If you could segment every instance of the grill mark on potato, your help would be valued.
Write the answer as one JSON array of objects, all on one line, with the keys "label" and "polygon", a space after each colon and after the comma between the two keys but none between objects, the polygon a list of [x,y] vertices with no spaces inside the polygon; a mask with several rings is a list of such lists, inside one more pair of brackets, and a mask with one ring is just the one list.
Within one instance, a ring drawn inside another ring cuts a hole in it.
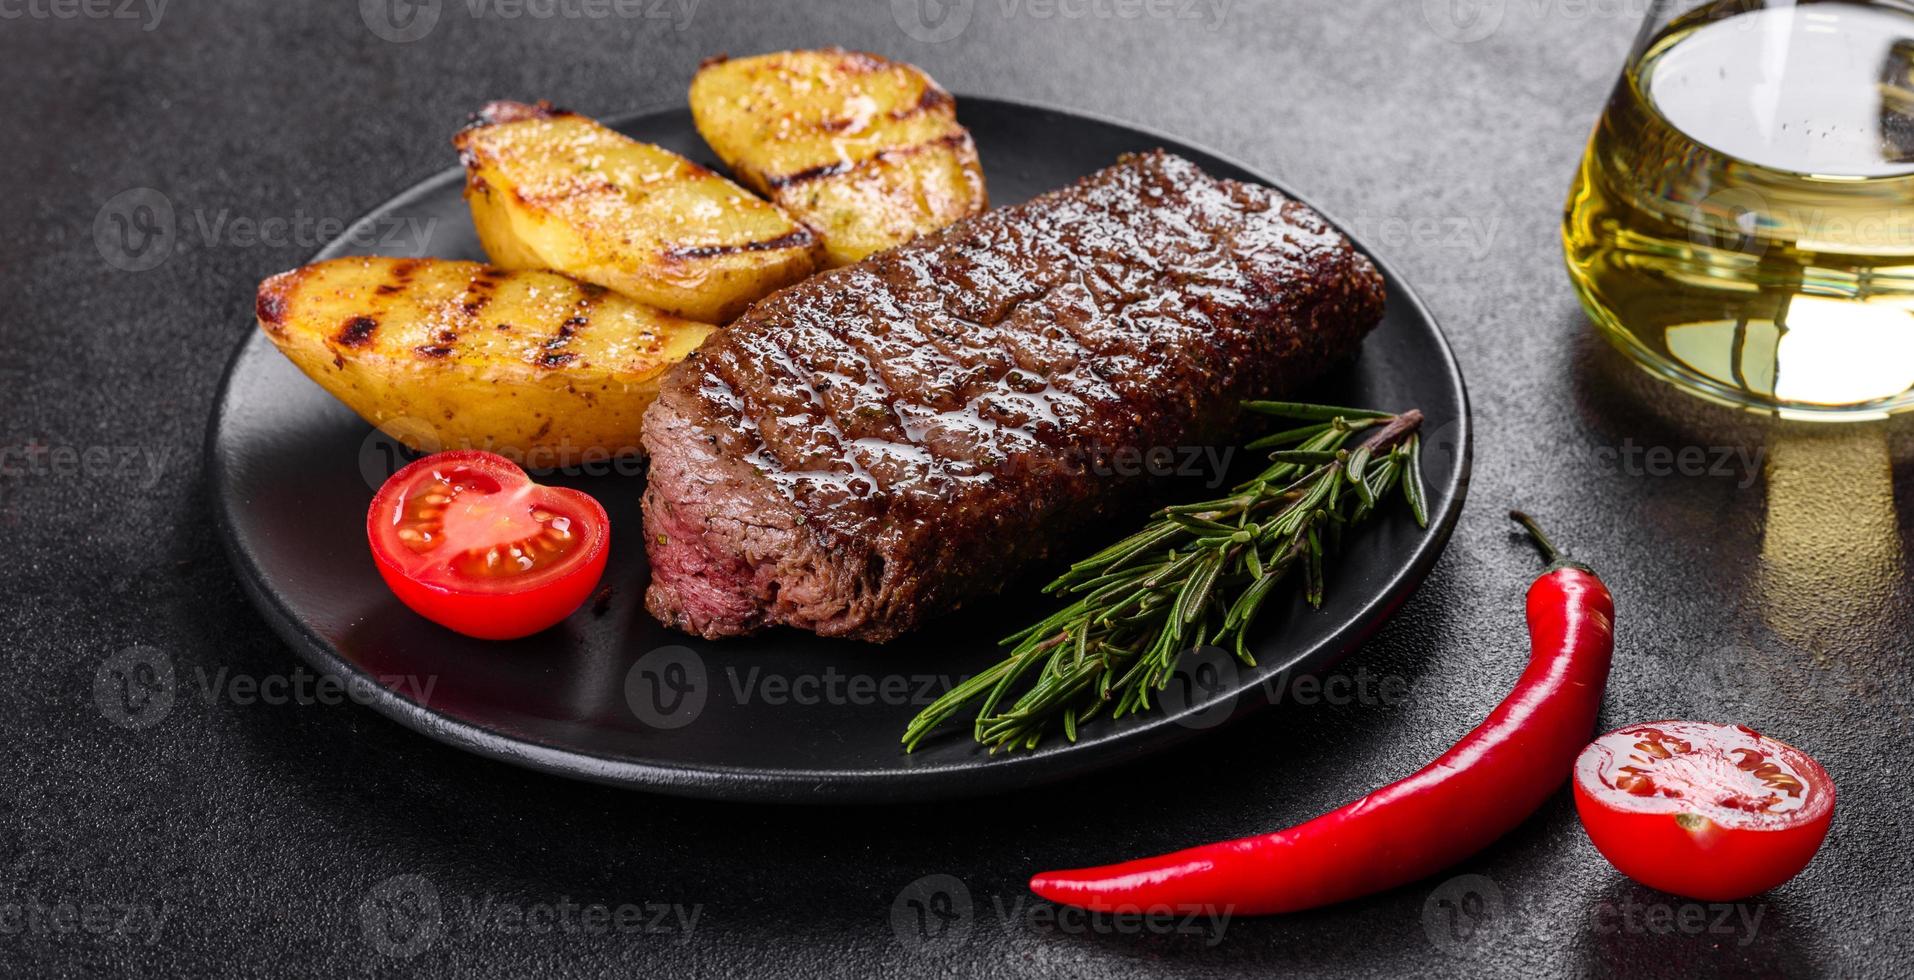
[{"label": "grill mark on potato", "polygon": [[259,291],[256,300],[256,317],[274,334],[283,334],[287,307],[287,301],[283,286],[289,283],[283,279],[277,278],[268,282],[267,286]]},{"label": "grill mark on potato", "polygon": [[601,303],[608,290],[601,286],[581,284],[580,297],[574,306],[575,312],[561,323],[556,334],[541,345],[543,349],[550,351],[565,347],[573,337],[590,325],[592,315]]},{"label": "grill mark on potato", "polygon": [[741,243],[688,246],[676,246],[663,253],[667,259],[701,259],[733,254],[811,247],[815,236],[807,229],[801,227],[791,232],[775,238]]},{"label": "grill mark on potato", "polygon": [[377,319],[365,316],[359,316],[348,319],[341,328],[335,338],[341,345],[355,348],[369,345],[378,326]]},{"label": "grill mark on potato", "polygon": [[528,208],[544,211],[554,210],[555,205],[571,200],[593,196],[627,196],[627,191],[618,184],[608,179],[600,178],[594,179],[578,178],[566,184],[551,186],[529,187],[521,185],[513,187],[511,192],[514,199]]},{"label": "grill mark on potato", "polygon": [[578,356],[575,352],[567,351],[547,351],[534,359],[533,363],[542,368],[551,369],[561,368],[576,360]]},{"label": "grill mark on potato", "polygon": [[561,323],[556,335],[541,343],[541,349],[548,351],[554,351],[567,346],[578,330],[582,328],[588,321],[585,317],[574,316]]},{"label": "grill mark on potato", "polygon": [[766,185],[773,190],[781,190],[787,187],[855,171],[877,162],[916,154],[929,149],[968,144],[970,137],[969,132],[960,130],[925,141],[901,147],[890,148],[863,159],[854,161],[836,161],[781,176],[772,176],[765,178]]},{"label": "grill mark on potato", "polygon": [[489,274],[496,270],[482,270],[468,281],[458,302],[459,309],[467,321],[476,326],[480,315],[493,298],[498,279]]},{"label": "grill mark on potato", "polygon": [[[922,114],[953,105],[955,100],[946,92],[934,86],[926,87],[914,103],[886,112],[886,119],[901,122]],[[857,117],[821,119],[814,128],[827,133],[839,133],[851,128],[864,120]]]},{"label": "grill mark on potato", "polygon": [[449,346],[439,345],[426,345],[414,348],[415,353],[422,357],[430,359],[442,359],[448,357],[454,349]]},{"label": "grill mark on potato", "polygon": [[925,88],[915,103],[889,112],[888,117],[895,121],[904,121],[919,115],[939,110],[954,105],[954,99],[945,91],[933,85]]}]

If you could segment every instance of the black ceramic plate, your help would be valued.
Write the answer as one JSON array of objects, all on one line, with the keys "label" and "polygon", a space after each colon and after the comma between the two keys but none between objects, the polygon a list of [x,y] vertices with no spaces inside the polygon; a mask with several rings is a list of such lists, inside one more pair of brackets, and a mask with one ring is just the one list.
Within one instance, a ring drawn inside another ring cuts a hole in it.
[{"label": "black ceramic plate", "polygon": [[[1089,724],[1074,745],[1055,738],[1034,752],[991,758],[957,730],[907,755],[899,749],[900,730],[930,696],[996,659],[998,637],[1047,607],[1031,582],[883,648],[786,632],[741,641],[704,642],[663,629],[642,608],[647,569],[640,528],[641,466],[623,464],[544,478],[595,494],[614,522],[609,600],[536,637],[508,643],[479,642],[448,632],[408,612],[384,588],[367,550],[362,523],[372,492],[402,459],[393,442],[321,391],[251,329],[231,364],[210,430],[209,465],[219,521],[242,581],[261,611],[298,654],[378,712],[433,738],[494,758],[569,776],[689,796],[794,802],[911,800],[1002,791],[1116,765],[1188,738],[1268,701],[1260,692],[1283,672],[1320,670],[1363,641],[1416,588],[1446,544],[1467,487],[1470,435],[1465,389],[1452,355],[1429,312],[1388,267],[1388,316],[1353,364],[1310,394],[1334,403],[1395,409],[1419,406],[1428,418],[1424,466],[1431,526],[1420,530],[1396,504],[1351,539],[1329,572],[1329,600],[1317,611],[1292,598],[1273,603],[1259,622],[1254,671],[1218,655],[1195,656],[1157,714]],[[1079,114],[968,96],[958,102],[984,159],[993,205],[1013,204],[1107,166],[1125,152],[1165,146],[1219,176],[1282,185],[1223,158],[1160,135]],[[461,197],[461,173],[451,169],[398,195],[317,255],[388,254],[483,259]],[[684,109],[631,116],[618,129],[708,163],[711,158]]]}]

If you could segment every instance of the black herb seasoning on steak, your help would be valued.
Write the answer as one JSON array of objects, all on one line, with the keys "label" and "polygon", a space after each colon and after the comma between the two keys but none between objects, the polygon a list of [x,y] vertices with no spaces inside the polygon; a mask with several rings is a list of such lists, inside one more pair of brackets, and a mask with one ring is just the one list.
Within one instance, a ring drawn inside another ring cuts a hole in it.
[{"label": "black herb seasoning on steak", "polygon": [[1214,179],[1186,160],[1161,151],[1130,157],[1067,188],[962,222],[931,236],[795,285],[760,302],[668,374],[644,422],[643,443],[652,459],[643,512],[652,576],[646,604],[664,623],[714,639],[781,625],[882,643],[971,598],[996,591],[1018,569],[1097,520],[1133,510],[1140,479],[1117,478],[1095,460],[1112,449],[1204,445],[1236,436],[1242,398],[1282,396],[1354,351],[1383,312],[1383,284],[1377,270],[1315,212],[1267,188]]}]

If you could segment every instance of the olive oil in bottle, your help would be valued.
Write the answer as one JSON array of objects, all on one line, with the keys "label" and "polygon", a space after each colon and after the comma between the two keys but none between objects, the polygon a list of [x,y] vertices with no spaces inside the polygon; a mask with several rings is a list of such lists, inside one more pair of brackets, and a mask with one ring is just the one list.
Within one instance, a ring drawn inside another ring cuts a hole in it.
[{"label": "olive oil in bottle", "polygon": [[1568,267],[1589,315],[1614,343],[1648,369],[1696,393],[1724,403],[1800,418],[1867,418],[1914,407],[1914,4],[1897,1],[1776,3],[1753,9],[1741,0],[1702,5],[1643,37],[1598,124],[1570,195],[1564,232]]}]

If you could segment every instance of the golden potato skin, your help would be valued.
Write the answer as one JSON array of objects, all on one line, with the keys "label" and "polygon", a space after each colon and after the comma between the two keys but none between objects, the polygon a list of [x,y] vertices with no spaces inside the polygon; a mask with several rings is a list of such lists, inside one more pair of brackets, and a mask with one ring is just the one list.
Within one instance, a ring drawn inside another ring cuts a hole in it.
[{"label": "golden potato skin", "polygon": [[665,149],[633,140],[590,119],[550,106],[500,102],[486,106],[471,126],[453,138],[467,172],[466,197],[482,244],[495,264],[510,269],[549,269],[609,288],[668,312],[710,323],[728,322],[756,299],[811,274],[819,254],[817,237],[792,217],[721,176]]},{"label": "golden potato skin", "polygon": [[274,276],[260,284],[257,299],[258,324],[274,344],[306,374],[357,413],[414,449],[488,448],[535,468],[568,465],[637,452],[640,421],[665,370],[693,351],[715,327],[664,314],[603,287],[540,271],[510,271],[473,262],[377,257],[328,260]]},{"label": "golden potato skin", "polygon": [[780,52],[745,58],[707,60],[691,83],[690,106],[699,132],[742,182],[767,196],[818,233],[823,240],[829,266],[845,265],[987,209],[988,199],[982,170],[971,134],[956,122],[954,99],[920,69],[866,53],[827,49]]}]

